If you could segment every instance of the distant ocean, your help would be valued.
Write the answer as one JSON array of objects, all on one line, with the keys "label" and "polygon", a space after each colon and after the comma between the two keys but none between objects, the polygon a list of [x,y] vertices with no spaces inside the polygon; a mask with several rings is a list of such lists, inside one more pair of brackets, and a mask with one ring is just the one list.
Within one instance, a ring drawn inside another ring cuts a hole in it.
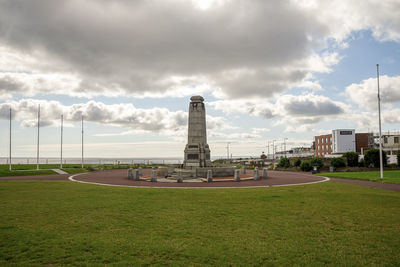
[{"label": "distant ocean", "polygon": [[[179,164],[183,163],[183,158],[175,157],[168,157],[164,158],[84,158],[84,163],[87,164]],[[32,157],[13,157],[12,160],[12,164],[36,164],[37,162],[36,158]],[[39,164],[60,164],[60,158],[50,157],[44,157],[39,159]],[[63,158],[63,164],[81,164],[81,158]],[[0,164],[8,164],[9,158],[1,157],[0,160]],[[212,157],[212,160],[219,159],[222,157]]]},{"label": "distant ocean", "polygon": [[[84,163],[87,164],[180,164],[183,162],[183,158],[84,158]],[[25,157],[16,157],[12,159],[12,164],[36,164],[38,159],[31,157],[29,158]],[[39,158],[39,164],[60,164],[60,158],[50,157]],[[63,164],[81,164],[81,158],[63,158]],[[1,156],[0,160],[0,164],[8,164],[9,159]]]}]

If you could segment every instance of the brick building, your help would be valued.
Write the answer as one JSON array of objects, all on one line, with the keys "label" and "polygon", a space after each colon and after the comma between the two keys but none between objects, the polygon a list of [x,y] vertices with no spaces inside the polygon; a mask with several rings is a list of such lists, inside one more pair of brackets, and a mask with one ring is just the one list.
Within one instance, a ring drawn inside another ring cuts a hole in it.
[{"label": "brick building", "polygon": [[331,154],[342,154],[346,152],[353,152],[364,153],[369,148],[373,147],[373,135],[370,133],[355,133],[354,130],[344,129],[337,130],[332,130],[333,134],[329,134],[317,136],[314,137],[315,148],[314,153],[314,157],[324,157]]},{"label": "brick building", "polygon": [[317,157],[323,157],[328,154],[331,154],[332,152],[332,134],[329,134],[325,135],[315,136],[314,140],[315,144],[315,151],[314,155]]}]

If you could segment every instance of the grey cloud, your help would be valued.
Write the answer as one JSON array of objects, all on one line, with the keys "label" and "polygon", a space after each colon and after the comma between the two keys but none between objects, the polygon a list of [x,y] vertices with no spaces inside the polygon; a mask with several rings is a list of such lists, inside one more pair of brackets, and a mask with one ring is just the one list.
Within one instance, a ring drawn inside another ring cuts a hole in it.
[{"label": "grey cloud", "polygon": [[[28,52],[41,49],[49,61],[53,60],[63,66],[65,72],[75,72],[81,81],[78,88],[70,88],[73,92],[106,94],[114,90],[136,95],[147,93],[165,93],[174,86],[174,82],[168,82],[168,78],[172,76],[191,77],[201,75],[213,86],[221,89],[225,96],[234,98],[246,96],[268,96],[288,88],[291,83],[299,82],[304,79],[307,71],[291,70],[287,67],[297,61],[305,60],[314,46],[307,38],[311,35],[320,36],[323,27],[317,27],[315,22],[294,5],[279,1],[226,1],[224,5],[205,12],[194,8],[191,1],[151,1],[76,1],[72,0],[58,1],[45,0],[33,1],[13,0],[0,3],[0,40],[9,46]],[[236,77],[232,77],[232,72],[244,69],[252,73],[243,73]],[[193,82],[193,78],[182,81],[182,86],[190,86]]]},{"label": "grey cloud", "polygon": [[[347,94],[353,102],[357,103],[361,108],[373,109],[377,108],[377,78],[370,78],[354,84],[349,85],[346,89]],[[380,76],[380,86],[381,100],[383,104],[393,104],[400,103],[400,76],[396,76],[392,77],[385,75]]]},{"label": "grey cloud", "polygon": [[[225,1],[220,5],[205,11],[197,9],[190,0],[140,0],[136,1],[114,0],[101,1],[89,0],[39,0],[35,1],[15,0],[0,1],[0,43],[18,52],[30,55],[38,61],[36,65],[28,64],[28,71],[63,74],[68,81],[60,83],[45,75],[33,79],[35,83],[25,77],[14,77],[15,83],[2,84],[9,91],[16,92],[27,86],[29,94],[46,93],[68,94],[89,97],[96,95],[124,95],[140,97],[167,94],[177,96],[176,87],[191,88],[200,83],[209,84],[209,91],[222,98],[246,98],[269,97],[304,82],[311,72],[329,72],[329,67],[337,63],[339,56],[321,55],[318,63],[310,63],[327,44],[326,40],[343,40],[353,31],[372,28],[374,34],[382,40],[400,40],[400,20],[396,11],[400,5],[393,0],[388,0],[383,4],[367,0],[361,7],[358,2],[347,2],[331,0],[317,1],[312,5],[302,5],[307,1],[276,1],[248,0]],[[4,90],[0,90],[0,96],[8,93]],[[175,81],[172,77],[179,77],[181,81]],[[41,78],[45,86],[40,85]],[[5,67],[0,65],[0,72]],[[322,60],[324,56],[330,60]]]},{"label": "grey cloud", "polygon": [[340,114],[344,112],[344,111],[341,107],[334,103],[329,101],[317,102],[311,100],[305,99],[295,100],[284,104],[283,109],[287,110],[288,114],[296,116],[314,116],[335,115]]},{"label": "grey cloud", "polygon": [[[63,113],[65,122],[80,122],[83,115],[85,121],[93,122],[105,125],[109,125],[132,129],[137,131],[158,132],[168,135],[179,136],[186,132],[187,118],[187,113],[182,111],[170,111],[164,108],[140,109],[136,108],[131,104],[121,104],[107,105],[103,103],[94,101],[90,101],[86,103],[76,104],[69,106],[65,106],[56,101],[48,101],[29,99],[19,100],[0,104],[0,119],[9,119],[9,109],[12,108],[13,112],[13,119],[20,120],[23,127],[36,127],[37,123],[37,118],[38,106],[40,103],[41,119],[41,126],[59,125],[60,117]],[[224,129],[230,125],[222,117],[207,116],[207,125],[209,129]]]}]

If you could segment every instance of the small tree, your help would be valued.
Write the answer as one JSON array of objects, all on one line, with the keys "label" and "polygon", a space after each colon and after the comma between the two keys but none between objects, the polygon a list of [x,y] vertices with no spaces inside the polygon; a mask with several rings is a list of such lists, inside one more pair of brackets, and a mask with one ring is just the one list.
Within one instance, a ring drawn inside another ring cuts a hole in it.
[{"label": "small tree", "polygon": [[331,166],[335,167],[336,168],[345,167],[346,165],[343,157],[339,157],[337,158],[332,158],[331,161]]},{"label": "small tree", "polygon": [[301,162],[301,163],[300,167],[302,171],[311,171],[312,168],[310,162],[308,161],[305,161]]},{"label": "small tree", "polygon": [[347,164],[350,167],[354,167],[358,166],[359,153],[355,152],[347,152],[343,154],[343,157],[346,158]]},{"label": "small tree", "polygon": [[[380,162],[379,149],[370,149],[366,151],[364,159],[365,161],[366,166],[368,167],[371,165],[372,165],[377,168],[380,167]],[[385,151],[382,151],[383,163],[384,166],[388,165],[387,164],[387,156]]]},{"label": "small tree", "polygon": [[298,158],[297,157],[294,161],[294,165],[295,167],[299,167],[301,164],[302,163],[300,159]]},{"label": "small tree", "polygon": [[398,150],[396,156],[397,154],[397,166],[400,167],[400,150]]},{"label": "small tree", "polygon": [[290,162],[288,158],[284,157],[282,158],[281,158],[278,164],[279,167],[283,167],[286,168],[290,167]]},{"label": "small tree", "polygon": [[310,162],[311,166],[317,166],[318,168],[319,169],[323,167],[323,162],[321,158],[313,157],[315,158],[311,158]]}]

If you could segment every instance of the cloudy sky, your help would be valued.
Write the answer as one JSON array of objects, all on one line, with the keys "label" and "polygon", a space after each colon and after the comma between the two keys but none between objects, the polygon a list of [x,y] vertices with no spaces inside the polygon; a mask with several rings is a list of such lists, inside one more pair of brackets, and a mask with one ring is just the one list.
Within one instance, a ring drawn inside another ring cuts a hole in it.
[{"label": "cloudy sky", "polygon": [[80,157],[80,120],[83,114],[85,121],[86,157],[183,157],[187,131],[187,112],[190,96],[200,94],[206,99],[208,135],[212,156],[226,156],[226,143],[230,142],[230,152],[234,155],[259,155],[263,151],[267,152],[267,142],[275,139],[279,149],[283,138],[288,138],[288,146],[309,146],[315,135],[327,133],[336,128],[353,128],[358,132],[377,131],[377,95],[376,64],[380,63],[380,74],[383,126],[384,131],[400,131],[400,2],[396,0],[308,0],[265,1],[257,0],[59,0],[0,0],[0,157],[8,156],[8,124],[9,108],[13,110],[13,142],[14,156],[35,156],[37,105],[41,104],[41,155],[46,158],[59,156],[60,116],[65,115],[65,157]]}]

